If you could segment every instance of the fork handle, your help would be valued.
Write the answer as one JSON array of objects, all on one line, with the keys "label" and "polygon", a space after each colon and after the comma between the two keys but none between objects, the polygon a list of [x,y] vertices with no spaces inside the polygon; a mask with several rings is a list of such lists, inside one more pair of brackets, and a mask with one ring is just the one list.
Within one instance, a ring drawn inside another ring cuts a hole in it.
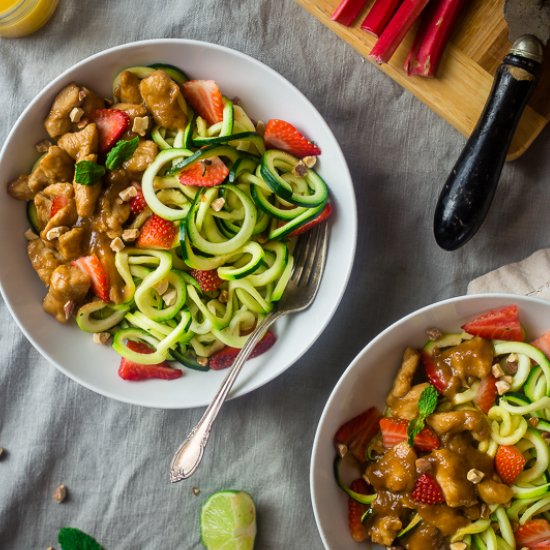
[{"label": "fork handle", "polygon": [[170,481],[174,483],[190,477],[200,464],[214,422],[221,408],[240,372],[244,364],[267,329],[283,314],[279,311],[274,311],[265,317],[251,334],[246,343],[237,356],[233,364],[213,399],[198,422],[177,450],[172,460],[170,475]]}]

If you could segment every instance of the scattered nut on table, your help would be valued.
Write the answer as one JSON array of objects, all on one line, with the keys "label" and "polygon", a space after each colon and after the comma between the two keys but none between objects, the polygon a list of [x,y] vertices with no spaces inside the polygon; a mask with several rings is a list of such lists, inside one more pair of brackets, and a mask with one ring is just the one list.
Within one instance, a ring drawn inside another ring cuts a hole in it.
[{"label": "scattered nut on table", "polygon": [[61,503],[66,500],[67,496],[67,491],[66,487],[62,484],[60,484],[55,490],[52,495],[53,500],[54,500],[59,503]]}]

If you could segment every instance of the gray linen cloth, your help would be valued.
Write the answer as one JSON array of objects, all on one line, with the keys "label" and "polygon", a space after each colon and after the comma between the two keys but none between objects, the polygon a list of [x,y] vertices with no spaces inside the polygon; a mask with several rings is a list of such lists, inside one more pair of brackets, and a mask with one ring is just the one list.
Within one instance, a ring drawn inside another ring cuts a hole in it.
[{"label": "gray linen cloth", "polygon": [[[91,534],[108,550],[200,549],[199,508],[209,494],[223,488],[241,488],[253,494],[258,508],[258,549],[312,550],[322,548],[311,507],[308,476],[312,441],[323,406],[339,376],[362,347],[387,325],[415,309],[438,300],[465,293],[469,280],[498,267],[518,260],[550,244],[547,216],[549,198],[550,134],[547,129],[522,159],[506,166],[490,214],[476,237],[460,250],[450,253],[438,249],[432,234],[433,213],[438,194],[463,145],[464,138],[329,31],[292,0],[153,0],[146,2],[128,0],[84,2],[62,0],[52,22],[35,35],[19,40],[0,39],[0,139],[4,139],[20,112],[41,88],[68,66],[102,49],[138,39],[166,37],[194,38],[233,47],[270,65],[303,91],[327,120],[344,150],[354,180],[360,219],[357,255],[348,290],[333,320],[310,352],[280,377],[254,392],[228,403],[215,427],[203,463],[190,482],[168,484],[169,463],[175,448],[200,416],[202,410],[162,411],[121,404],[91,392],[63,376],[30,346],[0,301],[0,446],[7,450],[0,461],[0,548],[10,550],[60,549],[55,539],[60,526],[75,526]],[[69,498],[60,505],[50,497],[59,482],[68,486]],[[200,494],[194,497],[192,487],[200,487]]]}]

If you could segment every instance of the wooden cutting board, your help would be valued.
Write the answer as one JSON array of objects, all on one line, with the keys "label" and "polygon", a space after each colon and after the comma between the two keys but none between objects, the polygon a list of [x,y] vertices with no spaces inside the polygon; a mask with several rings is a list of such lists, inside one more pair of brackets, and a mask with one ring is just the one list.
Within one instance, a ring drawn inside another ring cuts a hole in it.
[{"label": "wooden cutting board", "polygon": [[[488,98],[496,70],[509,49],[508,28],[503,16],[503,0],[469,0],[457,23],[443,56],[437,78],[408,77],[402,68],[414,37],[414,28],[407,36],[389,63],[378,66],[381,70],[427,105],[435,112],[464,135],[469,136],[475,126]],[[514,137],[507,160],[514,160],[524,153],[550,120],[550,42],[546,52],[542,78],[522,117]],[[368,55],[376,39],[370,34],[360,29],[361,23],[374,0],[370,0],[352,28],[333,22],[330,18],[340,0],[296,0],[307,10],[369,60]]]}]

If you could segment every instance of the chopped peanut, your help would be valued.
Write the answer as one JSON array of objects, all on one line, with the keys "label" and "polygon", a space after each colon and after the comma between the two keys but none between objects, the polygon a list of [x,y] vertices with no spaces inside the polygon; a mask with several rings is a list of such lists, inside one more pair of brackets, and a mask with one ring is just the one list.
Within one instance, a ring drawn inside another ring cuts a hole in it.
[{"label": "chopped peanut", "polygon": [[137,189],[132,185],[122,190],[119,194],[120,199],[124,202],[128,202],[129,201],[133,198],[137,196]]},{"label": "chopped peanut", "polygon": [[75,123],[79,122],[84,114],[84,110],[78,107],[74,107],[71,111],[69,115],[70,120]]}]

